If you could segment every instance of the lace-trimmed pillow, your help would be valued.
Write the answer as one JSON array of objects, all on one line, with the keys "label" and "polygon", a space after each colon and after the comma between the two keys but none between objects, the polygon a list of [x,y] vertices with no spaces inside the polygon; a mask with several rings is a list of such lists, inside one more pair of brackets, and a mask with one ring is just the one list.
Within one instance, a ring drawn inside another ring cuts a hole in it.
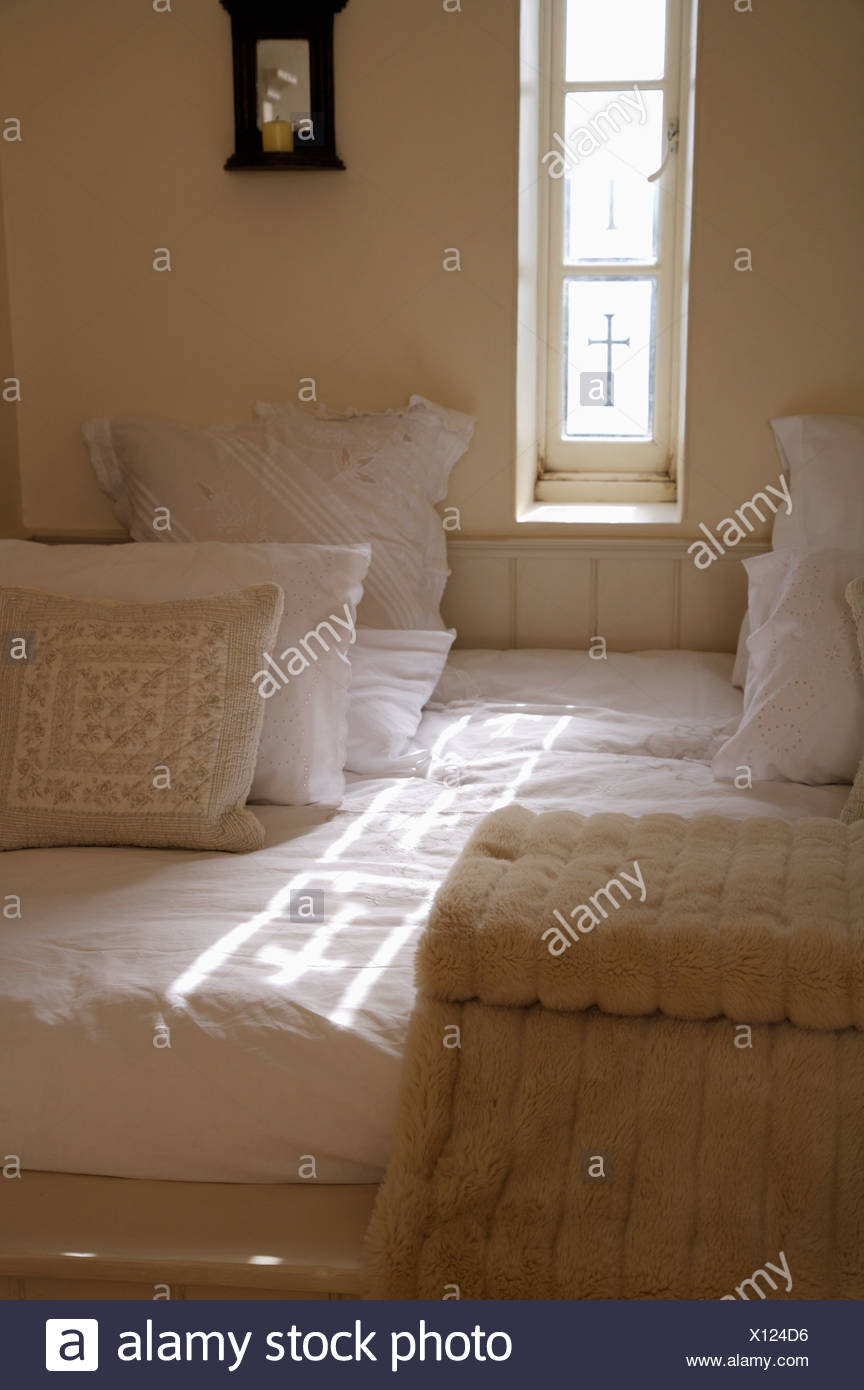
[{"label": "lace-trimmed pillow", "polygon": [[450,470],[470,445],[475,420],[414,396],[407,407],[378,414],[309,412],[294,406],[259,405],[260,421],[196,429],[161,421],[113,418],[90,421],[84,431],[99,486],[115,502],[115,515],[137,541],[200,541],[285,542],[347,546],[371,542],[372,558],[358,612],[358,625],[379,629],[445,630],[439,609],[448,574],[445,530],[434,506],[445,497]]},{"label": "lace-trimmed pillow", "polygon": [[245,806],[253,775],[265,707],[252,678],[276,635],[283,608],[283,589],[267,584],[211,598],[142,603],[74,599],[22,588],[0,589],[0,846],[4,850],[51,846],[124,845],[246,852],[263,845],[263,826]]},{"label": "lace-trimmed pillow", "polygon": [[863,571],[864,551],[822,550],[806,554],[783,549],[744,562],[750,579],[750,614],[752,630],[748,644],[750,657],[740,726],[715,755],[712,765],[718,779],[733,780],[741,768],[748,767],[753,781],[783,780],[812,785],[852,783],[859,762],[864,735],[864,687],[852,618],[844,597],[848,584]]},{"label": "lace-trimmed pillow", "polygon": [[415,395],[406,407],[379,413],[350,410],[340,413],[319,404],[313,414],[291,402],[277,404],[260,402],[255,406],[274,448],[282,459],[294,494],[293,525],[308,529],[309,538],[344,544],[351,537],[372,542],[372,560],[358,617],[361,626],[380,629],[443,630],[440,605],[449,573],[445,530],[434,506],[446,497],[451,470],[470,445],[475,419]]},{"label": "lace-trimmed pillow", "polygon": [[[857,635],[862,665],[862,673],[864,673],[864,578],[858,578],[850,583],[846,591],[846,599],[852,611],[857,627]],[[848,800],[841,816],[841,820],[846,823],[864,819],[864,750],[862,750],[862,759]]]}]

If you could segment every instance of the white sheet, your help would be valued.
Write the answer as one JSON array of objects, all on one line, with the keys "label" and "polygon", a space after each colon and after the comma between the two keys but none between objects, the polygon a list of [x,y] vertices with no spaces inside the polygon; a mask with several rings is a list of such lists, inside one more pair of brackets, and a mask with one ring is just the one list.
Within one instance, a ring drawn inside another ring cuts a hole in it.
[{"label": "white sheet", "polygon": [[[435,890],[480,816],[515,799],[537,810],[562,806],[580,810],[777,816],[838,815],[849,789],[768,784],[746,791],[714,781],[707,761],[742,700],[730,684],[732,657],[676,653],[627,655],[596,662],[578,653],[456,653],[438,692],[457,702],[425,713],[419,736],[428,761],[426,779],[350,780],[343,808],[327,821],[315,808],[255,808],[268,829],[266,849],[248,857],[117,848],[22,851],[3,855],[1,893],[21,896],[22,920],[0,919],[0,1152],[18,1154],[25,1168],[139,1177],[252,1182],[312,1180],[328,1182],[378,1181],[387,1161],[404,1035],[412,1001],[412,953]],[[319,921],[306,919],[311,891]]]}]

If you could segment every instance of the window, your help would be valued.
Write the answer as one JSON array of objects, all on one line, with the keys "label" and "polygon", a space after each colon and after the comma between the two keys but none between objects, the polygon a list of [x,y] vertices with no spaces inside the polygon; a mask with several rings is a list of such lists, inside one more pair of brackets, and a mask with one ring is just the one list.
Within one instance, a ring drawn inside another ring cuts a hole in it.
[{"label": "window", "polygon": [[523,472],[520,500],[531,503],[675,503],[680,466],[689,231],[693,0],[523,0],[520,250],[519,441]]}]

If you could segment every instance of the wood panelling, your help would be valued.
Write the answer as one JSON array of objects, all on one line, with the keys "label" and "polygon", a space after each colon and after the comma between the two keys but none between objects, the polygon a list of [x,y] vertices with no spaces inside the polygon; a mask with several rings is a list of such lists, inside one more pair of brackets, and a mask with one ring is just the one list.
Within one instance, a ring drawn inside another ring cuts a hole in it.
[{"label": "wood panelling", "polygon": [[[98,1279],[37,1279],[0,1279],[0,1301],[18,1300],[41,1301],[67,1300],[106,1301],[136,1300],[141,1301],[235,1300],[244,1301],[326,1301],[352,1298],[358,1294],[327,1293],[206,1284],[170,1285],[170,1299],[164,1299],[164,1286]],[[161,1297],[155,1299],[157,1291]]]},{"label": "wood panelling", "polygon": [[680,646],[685,649],[733,651],[736,647],[740,621],[747,604],[747,574],[741,564],[721,563],[713,566],[706,572],[697,571],[690,563],[681,566],[680,619]]},{"label": "wood panelling", "polygon": [[452,541],[450,547],[451,576],[442,606],[446,623],[458,629],[457,647],[498,649],[539,647],[585,649],[593,636],[603,636],[612,651],[678,648],[733,652],[746,605],[746,574],[740,561],[764,550],[760,545],[741,545],[704,570],[697,570],[684,545],[675,542],[571,541],[551,539],[547,541]]},{"label": "wood panelling", "polygon": [[647,562],[641,558],[622,558],[611,561],[600,561],[598,565],[598,598],[597,635],[604,638],[610,651],[629,651],[651,649],[668,649],[678,646],[676,609],[677,561],[662,559]]},{"label": "wood panelling", "polygon": [[569,649],[586,647],[592,635],[592,561],[558,553],[547,556],[532,554],[516,560],[515,640],[512,645]]},{"label": "wood panelling", "polygon": [[460,647],[503,649],[515,646],[515,562],[511,555],[490,550],[478,552],[452,548],[450,554],[451,576],[445,593],[442,609],[445,625],[458,628]]},{"label": "wood panelling", "polygon": [[[46,1298],[51,1297],[152,1298],[168,1285],[174,1297],[216,1296],[216,1290],[245,1288],[251,1297],[260,1289],[269,1297],[303,1298],[361,1295],[364,1288],[363,1243],[377,1189],[373,1185],[239,1184],[164,1182],[63,1174],[28,1172],[3,1213],[3,1236],[0,1242],[0,1276],[5,1282],[4,1297]],[[91,1281],[99,1283],[102,1292],[90,1293]]]},{"label": "wood panelling", "polygon": [[[686,549],[688,542],[607,540],[580,541],[551,537],[547,540],[452,540],[448,552],[451,574],[441,606],[445,624],[458,630],[456,647],[481,649],[548,648],[585,650],[593,636],[605,637],[609,650],[683,649],[734,652],[747,600],[746,574],[741,561],[766,550],[767,546],[743,543],[716,560],[706,571],[697,569]],[[31,536],[53,544],[83,540],[108,542],[108,537]]]},{"label": "wood panelling", "polygon": [[82,1300],[152,1300],[156,1291],[153,1285],[123,1281],[27,1278],[22,1281],[24,1287],[22,1297],[28,1300],[61,1300],[65,1299]]},{"label": "wood panelling", "polygon": [[287,1293],[283,1290],[265,1289],[252,1289],[241,1286],[216,1286],[204,1284],[186,1285],[181,1291],[181,1296],[187,1300],[271,1300],[328,1301],[332,1295],[326,1293],[301,1291]]}]

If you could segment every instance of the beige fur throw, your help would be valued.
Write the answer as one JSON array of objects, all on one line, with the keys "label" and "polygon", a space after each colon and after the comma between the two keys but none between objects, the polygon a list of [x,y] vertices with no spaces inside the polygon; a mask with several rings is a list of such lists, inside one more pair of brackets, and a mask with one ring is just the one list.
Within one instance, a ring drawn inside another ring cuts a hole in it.
[{"label": "beige fur throw", "polygon": [[[858,645],[861,660],[862,674],[864,674],[864,578],[859,578],[848,585],[845,596],[856,624]],[[846,823],[864,820],[864,755],[862,757],[848,801],[841,815],[841,819]]]},{"label": "beige fur throw", "polygon": [[395,1149],[370,1230],[370,1291],[375,1298],[862,1298],[864,1282],[864,823],[706,818],[540,815],[513,806],[489,816],[475,832],[439,893],[417,958],[419,996],[409,1035]]}]

